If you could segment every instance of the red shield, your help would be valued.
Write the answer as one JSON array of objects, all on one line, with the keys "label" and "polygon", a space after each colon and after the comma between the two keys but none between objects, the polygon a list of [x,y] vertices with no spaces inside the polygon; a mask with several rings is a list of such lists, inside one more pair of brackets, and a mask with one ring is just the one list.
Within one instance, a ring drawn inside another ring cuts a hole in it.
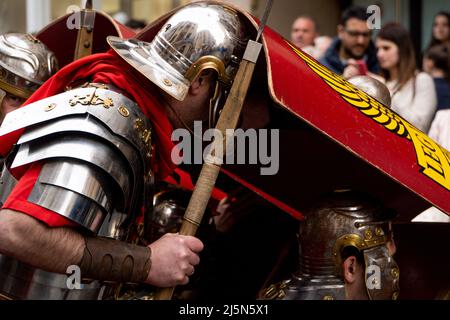
[{"label": "red shield", "polygon": [[[277,121],[272,121],[272,128],[280,129],[280,170],[276,176],[260,176],[260,167],[244,166],[225,166],[223,171],[240,183],[246,186],[295,217],[302,218],[301,212],[317,197],[323,193],[337,189],[356,189],[370,193],[398,211],[400,220],[408,221],[428,207],[434,205],[450,215],[450,153],[398,115],[320,64],[306,54],[296,48],[268,27],[264,31],[263,38],[265,55],[259,61],[250,92],[270,96],[273,102],[272,114]],[[150,25],[138,34],[137,38],[146,41],[151,41],[165,21],[172,15],[172,11]],[[254,17],[236,8],[256,33],[258,22]]]},{"label": "red shield", "polygon": [[[36,34],[36,37],[49,47],[55,54],[58,60],[60,68],[64,67],[73,61],[74,57],[78,33],[78,29],[68,27],[68,22],[70,25],[73,14],[67,14],[55,20]],[[130,38],[135,36],[135,32],[132,30],[119,23],[103,12],[95,11],[95,19],[93,31],[93,35],[92,54],[98,53],[107,52],[110,48],[106,40],[106,36],[116,36],[126,38]]]}]

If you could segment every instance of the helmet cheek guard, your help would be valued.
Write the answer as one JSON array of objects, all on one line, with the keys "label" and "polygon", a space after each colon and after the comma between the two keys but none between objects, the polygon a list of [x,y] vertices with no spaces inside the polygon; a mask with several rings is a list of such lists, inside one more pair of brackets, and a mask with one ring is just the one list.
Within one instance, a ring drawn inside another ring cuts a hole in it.
[{"label": "helmet cheek guard", "polygon": [[388,299],[397,300],[399,293],[399,269],[397,264],[391,256],[386,246],[380,246],[364,251],[364,257],[366,268],[365,274],[366,286],[368,295],[371,300],[390,300]]},{"label": "helmet cheek guard", "polygon": [[277,297],[281,292],[284,300],[296,300],[311,299],[315,300],[330,299],[344,299],[348,297],[347,287],[344,279],[343,266],[347,248],[354,248],[364,260],[360,262],[365,264],[364,278],[366,286],[365,290],[370,299],[397,299],[399,291],[399,269],[391,255],[387,246],[391,238],[391,221],[395,216],[393,211],[385,207],[375,199],[366,194],[349,190],[334,191],[326,195],[313,207],[306,213],[306,220],[301,223],[299,233],[300,255],[300,264],[294,276],[277,291]]},{"label": "helmet cheek guard", "polygon": [[386,245],[387,239],[385,232],[390,228],[379,225],[375,226],[364,226],[360,223],[356,223],[360,232],[344,235],[337,239],[333,252],[333,257],[335,258],[336,274],[343,274],[342,265],[342,258],[341,253],[348,247],[354,247],[364,256],[365,268],[365,282],[368,296],[372,300],[396,300],[399,293],[399,269],[397,264],[390,254]]}]

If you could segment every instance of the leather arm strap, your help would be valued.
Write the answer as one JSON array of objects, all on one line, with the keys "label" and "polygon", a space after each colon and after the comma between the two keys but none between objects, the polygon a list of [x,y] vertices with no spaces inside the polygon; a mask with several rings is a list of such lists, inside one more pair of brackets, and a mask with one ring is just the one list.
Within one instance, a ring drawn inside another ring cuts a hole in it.
[{"label": "leather arm strap", "polygon": [[113,282],[128,283],[142,283],[146,280],[151,267],[151,248],[140,246],[103,238],[85,238],[86,248],[85,246],[83,257],[80,263],[80,267],[83,279],[87,279]]}]

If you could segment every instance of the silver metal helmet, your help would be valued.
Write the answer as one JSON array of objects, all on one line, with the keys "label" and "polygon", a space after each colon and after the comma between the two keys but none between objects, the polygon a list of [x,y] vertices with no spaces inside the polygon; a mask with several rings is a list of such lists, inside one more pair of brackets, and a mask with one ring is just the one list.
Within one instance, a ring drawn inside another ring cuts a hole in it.
[{"label": "silver metal helmet", "polygon": [[168,187],[163,187],[153,196],[153,210],[149,218],[150,220],[149,231],[149,241],[154,242],[167,233],[177,233],[183,221],[184,214],[190,199],[192,193],[173,187],[166,186]]},{"label": "silver metal helmet", "polygon": [[32,35],[26,34],[11,33],[9,34],[0,35],[0,88],[13,95],[21,98],[26,99],[57,71],[58,67],[57,61],[55,56],[45,45]]},{"label": "silver metal helmet", "polygon": [[348,81],[369,95],[376,99],[390,109],[391,105],[391,95],[389,89],[381,82],[369,76],[356,76],[349,79]]},{"label": "silver metal helmet", "polygon": [[350,191],[337,191],[327,196],[316,206],[307,213],[305,221],[301,224],[299,236],[300,250],[300,267],[290,280],[271,286],[263,292],[263,298],[268,299],[302,300],[306,299],[317,300],[335,300],[347,298],[342,267],[343,260],[347,258],[349,252],[358,255],[365,265],[365,280],[368,297],[372,299],[396,299],[398,295],[399,268],[390,254],[386,244],[391,238],[391,228],[390,221],[394,216],[393,211],[382,207],[378,202],[367,195]]},{"label": "silver metal helmet", "polygon": [[246,42],[246,35],[244,26],[235,10],[223,4],[214,4],[206,2],[198,2],[186,6],[178,11],[167,21],[151,43],[140,41],[135,39],[125,40],[115,37],[108,37],[108,42],[115,51],[131,65],[144,75],[160,88],[176,99],[181,101],[185,99],[192,81],[205,69],[213,69],[217,71],[220,82],[227,84],[231,84],[244,51]]}]

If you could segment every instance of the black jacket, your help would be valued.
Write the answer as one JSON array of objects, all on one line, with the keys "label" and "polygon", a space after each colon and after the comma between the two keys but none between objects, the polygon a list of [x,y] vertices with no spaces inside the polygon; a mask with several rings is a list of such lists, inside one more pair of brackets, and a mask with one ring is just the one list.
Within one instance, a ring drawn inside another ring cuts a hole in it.
[{"label": "black jacket", "polygon": [[[323,65],[330,69],[334,72],[341,75],[343,74],[344,70],[347,65],[342,62],[339,56],[339,52],[341,44],[341,40],[336,37],[326,52],[324,57],[320,61]],[[371,41],[365,56],[364,57],[369,71],[373,73],[377,73],[380,71],[377,59],[376,53],[376,49],[372,41]]]}]

